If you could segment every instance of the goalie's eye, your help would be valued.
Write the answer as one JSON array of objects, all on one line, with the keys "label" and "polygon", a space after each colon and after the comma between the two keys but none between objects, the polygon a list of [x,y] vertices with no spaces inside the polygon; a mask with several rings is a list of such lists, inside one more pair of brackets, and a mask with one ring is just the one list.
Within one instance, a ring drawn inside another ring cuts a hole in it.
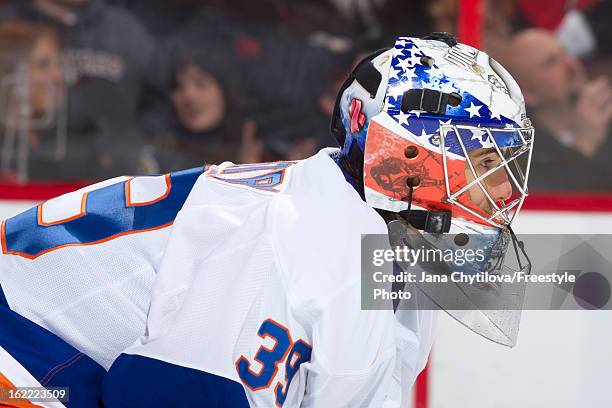
[{"label": "goalie's eye", "polygon": [[497,162],[497,161],[491,158],[486,158],[481,161],[480,166],[481,166],[488,170],[496,166]]}]

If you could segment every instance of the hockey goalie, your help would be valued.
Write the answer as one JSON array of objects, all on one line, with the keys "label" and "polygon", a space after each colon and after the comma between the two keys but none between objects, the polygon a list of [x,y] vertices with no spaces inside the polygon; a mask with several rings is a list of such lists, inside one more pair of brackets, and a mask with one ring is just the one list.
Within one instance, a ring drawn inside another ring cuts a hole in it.
[{"label": "hockey goalie", "polygon": [[[115,178],[54,199],[2,222],[0,268],[0,389],[17,391],[25,387],[68,387],[70,399],[42,401],[24,398],[0,402],[0,406],[141,407],[406,407],[415,377],[424,368],[435,334],[436,310],[391,306],[385,310],[361,310],[360,246],[362,234],[387,234],[391,226],[421,239],[464,231],[494,240],[506,236],[527,192],[527,172],[510,172],[511,164],[531,155],[533,135],[519,88],[507,71],[483,52],[459,43],[450,34],[434,33],[424,38],[400,37],[392,48],[374,53],[358,64],[339,91],[331,129],[341,148],[328,148],[303,161],[254,164],[222,163],[165,175]],[[482,333],[495,341],[512,346],[516,333]]]}]

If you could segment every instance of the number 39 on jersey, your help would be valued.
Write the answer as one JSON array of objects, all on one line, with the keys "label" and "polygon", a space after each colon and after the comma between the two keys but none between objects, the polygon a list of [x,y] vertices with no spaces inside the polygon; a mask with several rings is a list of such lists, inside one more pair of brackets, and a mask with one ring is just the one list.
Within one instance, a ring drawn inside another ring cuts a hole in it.
[{"label": "number 39 on jersey", "polygon": [[278,380],[274,385],[275,402],[277,406],[282,406],[285,402],[290,384],[302,363],[310,361],[312,350],[312,346],[300,339],[294,342],[288,329],[279,323],[269,318],[262,323],[257,334],[264,342],[268,339],[273,340],[273,346],[267,348],[262,344],[251,361],[241,354],[235,363],[241,382],[253,391],[258,391],[267,389],[271,386],[277,374],[280,365],[284,363],[285,369],[284,379]]}]

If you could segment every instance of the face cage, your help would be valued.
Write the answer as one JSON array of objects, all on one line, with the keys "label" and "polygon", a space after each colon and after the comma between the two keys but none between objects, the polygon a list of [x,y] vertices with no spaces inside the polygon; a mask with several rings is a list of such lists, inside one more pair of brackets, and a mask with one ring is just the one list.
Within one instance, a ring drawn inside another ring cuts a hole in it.
[{"label": "face cage", "polygon": [[[490,129],[466,125],[455,125],[449,124],[440,126],[441,139],[440,143],[443,159],[443,166],[447,197],[448,202],[459,207],[492,226],[499,227],[509,226],[519,212],[528,193],[527,185],[531,160],[534,132],[534,127],[498,129],[492,129],[496,132],[518,132],[523,144],[512,156],[506,159],[500,149]],[[494,146],[495,150],[501,159],[501,163],[478,177],[458,129],[481,131],[486,131]],[[474,180],[467,184],[456,192],[451,194],[447,161],[447,152],[445,148],[446,135],[450,130],[454,131],[473,176]],[[520,193],[520,197],[507,204],[503,203],[501,207],[492,198],[482,182],[485,178],[504,167],[514,185]],[[489,202],[496,211],[488,218],[458,201],[458,197],[476,184],[480,187]],[[528,153],[525,174],[523,174],[516,160],[525,153]],[[523,176],[523,182],[519,183],[507,164],[513,161],[519,175]],[[495,221],[498,216],[503,220],[501,224]],[[514,214],[509,213],[516,207]],[[523,132],[528,135],[526,139]]]}]

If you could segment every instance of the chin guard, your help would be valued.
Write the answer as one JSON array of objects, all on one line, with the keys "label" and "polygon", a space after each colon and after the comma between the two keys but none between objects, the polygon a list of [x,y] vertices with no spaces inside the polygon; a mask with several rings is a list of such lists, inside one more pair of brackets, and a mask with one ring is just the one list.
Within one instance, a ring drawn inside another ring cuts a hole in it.
[{"label": "chin guard", "polygon": [[[475,278],[488,275],[509,276],[517,273],[530,274],[531,265],[522,247],[511,232],[506,229],[488,233],[472,234],[459,245],[453,234],[434,234],[420,231],[402,219],[396,219],[388,222],[389,240],[392,248],[406,248],[412,252],[414,258],[409,262],[396,262],[400,270],[417,275],[416,287],[437,307],[474,332],[492,341],[512,348],[516,343],[525,293],[526,283],[504,281],[498,284],[492,284]],[[469,249],[473,251],[481,250],[484,255],[482,259],[457,262],[459,252],[463,254]],[[427,255],[437,252],[453,255],[451,259]],[[397,308],[403,309],[401,301]]]}]

